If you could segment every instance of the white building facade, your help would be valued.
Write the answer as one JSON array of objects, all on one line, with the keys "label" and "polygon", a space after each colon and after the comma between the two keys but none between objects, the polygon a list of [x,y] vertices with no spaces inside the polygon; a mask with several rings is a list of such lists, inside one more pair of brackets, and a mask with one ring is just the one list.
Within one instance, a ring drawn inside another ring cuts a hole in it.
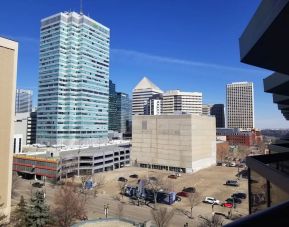
[{"label": "white building facade", "polygon": [[183,113],[198,114],[202,114],[202,93],[198,92],[182,92],[178,90],[170,90],[172,91],[168,91],[163,94],[163,102],[162,113],[165,114]]},{"label": "white building facade", "polygon": [[246,130],[249,130],[255,127],[254,112],[254,88],[252,82],[235,82],[237,83],[227,84],[226,89],[226,98],[227,106],[226,110],[227,120],[227,128],[238,128]]}]

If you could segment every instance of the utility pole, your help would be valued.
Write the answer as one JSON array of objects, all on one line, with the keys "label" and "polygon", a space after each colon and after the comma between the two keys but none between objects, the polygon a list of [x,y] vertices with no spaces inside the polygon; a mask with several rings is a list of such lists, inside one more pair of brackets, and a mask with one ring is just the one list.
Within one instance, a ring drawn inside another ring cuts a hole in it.
[{"label": "utility pole", "polygon": [[107,219],[109,207],[109,206],[108,202],[107,204],[104,204],[104,211],[106,219]]}]

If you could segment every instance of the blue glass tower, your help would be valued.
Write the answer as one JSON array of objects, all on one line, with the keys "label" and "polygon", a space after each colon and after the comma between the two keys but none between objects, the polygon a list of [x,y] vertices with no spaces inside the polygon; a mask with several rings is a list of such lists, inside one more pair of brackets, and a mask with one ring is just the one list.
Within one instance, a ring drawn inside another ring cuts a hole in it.
[{"label": "blue glass tower", "polygon": [[39,80],[38,105],[37,124],[37,143],[48,144],[48,145],[59,144],[73,145],[74,144],[88,144],[97,143],[107,139],[108,125],[109,65],[110,30],[106,27],[86,16],[75,12],[66,12],[54,15],[41,20],[40,55]]}]

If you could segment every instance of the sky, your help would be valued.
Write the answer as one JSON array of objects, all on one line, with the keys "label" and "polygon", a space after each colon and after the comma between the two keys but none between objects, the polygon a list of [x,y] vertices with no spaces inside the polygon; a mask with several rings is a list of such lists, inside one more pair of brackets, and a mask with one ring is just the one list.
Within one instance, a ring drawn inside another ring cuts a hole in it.
[{"label": "sky", "polygon": [[[117,91],[125,92],[131,95],[132,90],[145,75],[154,83],[163,90],[179,89],[185,91],[198,91],[203,93],[203,103],[209,104],[220,103],[225,103],[225,84],[242,81],[249,81],[254,83],[255,95],[255,120],[257,128],[288,128],[288,123],[283,117],[272,100],[272,95],[263,92],[263,79],[273,72],[240,63],[238,40],[259,4],[261,0],[203,0],[199,1],[195,0],[83,0],[83,13],[111,29],[110,59],[110,77],[116,85]],[[0,26],[0,35],[14,39],[19,42],[19,47],[17,87],[34,90],[34,105],[37,105],[37,91],[38,77],[40,20],[44,18],[60,12],[69,11],[80,11],[80,0],[6,0],[1,3]]]}]

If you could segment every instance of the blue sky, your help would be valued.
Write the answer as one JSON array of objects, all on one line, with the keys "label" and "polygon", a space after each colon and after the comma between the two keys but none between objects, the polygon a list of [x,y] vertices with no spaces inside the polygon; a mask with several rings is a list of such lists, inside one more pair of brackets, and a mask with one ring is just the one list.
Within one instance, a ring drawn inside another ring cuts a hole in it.
[{"label": "blue sky", "polygon": [[[260,128],[288,128],[288,124],[272,101],[272,96],[263,92],[263,79],[272,72],[240,63],[238,40],[261,0],[200,0],[96,0],[83,0],[83,12],[111,29],[111,53],[110,78],[117,84],[117,90],[131,94],[133,88],[143,76],[146,76],[163,90],[174,89],[180,89],[186,91],[198,91],[203,92],[204,103],[225,103],[225,84],[240,81],[252,81],[255,85],[255,108],[256,126]],[[39,41],[40,19],[62,11],[79,11],[80,5],[79,0],[7,0],[2,2],[0,18],[0,34],[15,39],[19,42],[19,58],[17,87],[31,89],[37,94],[39,50]],[[36,94],[34,99],[36,105]]]}]

